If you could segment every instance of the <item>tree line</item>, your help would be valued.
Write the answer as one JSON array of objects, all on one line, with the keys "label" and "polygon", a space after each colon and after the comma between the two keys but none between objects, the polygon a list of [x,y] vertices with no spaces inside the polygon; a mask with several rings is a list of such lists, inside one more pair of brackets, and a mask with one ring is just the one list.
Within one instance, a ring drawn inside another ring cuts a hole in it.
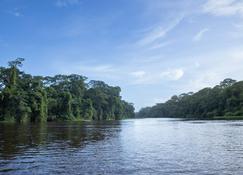
[{"label": "tree line", "polygon": [[35,76],[28,74],[20,70],[23,64],[24,58],[17,58],[16,60],[8,62],[8,67],[0,67],[0,121],[13,121],[22,122],[26,121],[37,122],[59,120],[114,120],[126,118],[134,118],[134,109],[133,104],[124,101],[120,95],[121,90],[120,87],[114,87],[108,85],[102,81],[96,81],[92,80],[87,83],[87,77],[75,74],[67,75],[43,76]]},{"label": "tree line", "polygon": [[227,117],[234,116],[243,116],[243,81],[235,82],[237,81],[232,79],[228,78],[219,83],[220,84],[212,88],[205,88],[195,93],[191,92],[182,94],[177,96],[177,95],[172,96],[170,100],[169,100],[164,103],[160,103],[155,105],[151,107],[146,107],[141,109],[136,115],[136,117],[141,118],[157,118],[164,117],[187,118],[197,118],[201,119],[220,118],[220,116],[224,118],[223,116]]}]

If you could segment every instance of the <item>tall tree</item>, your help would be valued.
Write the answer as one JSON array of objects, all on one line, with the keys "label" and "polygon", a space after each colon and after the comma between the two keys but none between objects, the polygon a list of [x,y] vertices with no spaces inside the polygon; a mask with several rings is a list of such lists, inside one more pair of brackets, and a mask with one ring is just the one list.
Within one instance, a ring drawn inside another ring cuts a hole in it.
[{"label": "tall tree", "polygon": [[88,79],[83,76],[75,74],[67,75],[60,75],[43,77],[41,76],[33,76],[20,71],[24,59],[20,58],[9,62],[8,67],[0,67],[0,120],[24,122],[25,121],[40,122],[49,120],[74,120],[91,119],[96,120],[119,119],[130,117],[134,115],[134,110],[133,105],[122,100],[120,93],[121,89],[118,87],[113,87],[108,85],[101,81],[95,81],[93,80],[88,83],[84,82]]}]

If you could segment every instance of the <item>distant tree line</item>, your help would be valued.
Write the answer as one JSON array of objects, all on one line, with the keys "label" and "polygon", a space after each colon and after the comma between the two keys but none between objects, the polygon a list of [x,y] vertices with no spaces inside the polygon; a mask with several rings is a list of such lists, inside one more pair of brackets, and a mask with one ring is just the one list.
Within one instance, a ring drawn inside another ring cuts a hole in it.
[{"label": "distant tree line", "polygon": [[201,90],[196,93],[188,92],[190,93],[184,93],[178,96],[176,95],[172,96],[171,99],[163,103],[156,104],[155,106],[143,108],[136,114],[136,117],[141,118],[157,118],[164,117],[187,118],[201,118],[199,119],[208,118],[213,118],[219,116],[243,116],[243,81],[237,82],[234,80],[229,78],[224,80],[218,85],[212,88],[205,88]]},{"label": "distant tree line", "polygon": [[113,87],[108,85],[101,81],[95,81],[93,80],[88,83],[86,83],[87,78],[83,76],[74,74],[70,75],[58,75],[51,77],[33,76],[22,71],[20,69],[24,60],[22,57],[8,63],[8,67],[0,67],[0,121],[19,121],[17,122],[29,121],[36,122],[58,120],[80,120],[84,119],[91,120],[111,120],[127,118],[134,118],[134,105],[123,100],[120,95],[121,90],[120,87]]}]

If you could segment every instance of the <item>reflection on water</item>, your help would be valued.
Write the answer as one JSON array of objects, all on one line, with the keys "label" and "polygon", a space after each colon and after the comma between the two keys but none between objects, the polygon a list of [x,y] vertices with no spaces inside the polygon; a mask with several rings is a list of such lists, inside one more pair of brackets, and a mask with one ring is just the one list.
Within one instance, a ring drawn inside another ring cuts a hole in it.
[{"label": "reflection on water", "polygon": [[[57,146],[63,147],[66,146],[67,148],[71,147],[76,148],[80,148],[84,146],[89,142],[94,142],[105,139],[105,135],[110,136],[114,135],[116,132],[114,128],[116,128],[116,125],[119,125],[119,121],[114,121],[105,123],[101,122],[85,123],[86,122],[78,123],[53,123],[31,124],[27,124],[23,125],[15,124],[0,123],[0,131],[1,129],[0,138],[0,156],[7,159],[12,156],[15,156],[15,154],[19,154],[29,148],[44,146],[50,144],[54,144]],[[104,132],[108,126],[113,127],[112,131]]]},{"label": "reflection on water", "polygon": [[132,120],[95,122],[69,123],[53,123],[24,125],[0,123],[0,174],[104,174],[209,174],[243,174],[243,122],[239,121],[185,121],[177,119],[137,119]]}]

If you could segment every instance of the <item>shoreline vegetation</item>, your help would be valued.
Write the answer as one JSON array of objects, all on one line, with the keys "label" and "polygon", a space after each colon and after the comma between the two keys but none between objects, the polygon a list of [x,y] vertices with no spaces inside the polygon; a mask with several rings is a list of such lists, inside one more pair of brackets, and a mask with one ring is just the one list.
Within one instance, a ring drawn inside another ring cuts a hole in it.
[{"label": "shoreline vegetation", "polygon": [[134,107],[132,103],[129,103],[123,100],[120,94],[121,88],[117,86],[115,87],[108,85],[102,81],[98,81],[92,80],[87,83],[87,77],[75,74],[68,75],[42,76],[34,76],[26,73],[20,70],[23,64],[24,58],[17,58],[16,60],[8,62],[8,67],[0,67],[0,122],[35,122],[58,121],[79,121],[102,120],[116,120],[128,118],[134,118]]},{"label": "shoreline vegetation", "polygon": [[213,120],[211,121],[216,120],[243,120],[243,116],[212,116],[214,117],[202,118],[194,118],[196,117],[192,118],[184,118],[186,117],[182,118],[180,119],[189,120],[210,120],[208,121]]},{"label": "shoreline vegetation", "polygon": [[243,119],[243,81],[236,82],[238,81],[228,78],[227,78],[214,87],[212,88],[207,87],[195,93],[191,92],[172,96],[170,100],[169,100],[164,103],[159,103],[151,107],[147,107],[143,108],[138,112],[136,114],[136,118],[175,118],[207,120],[239,120]]},{"label": "shoreline vegetation", "polygon": [[92,80],[87,83],[87,77],[75,74],[67,75],[56,75],[52,77],[48,76],[33,76],[20,70],[23,64],[24,58],[17,58],[16,60],[8,62],[8,67],[0,67],[0,122],[14,123],[15,122],[35,122],[58,121],[79,121],[106,120],[117,120],[131,118],[179,118],[193,120],[243,120],[243,81],[235,82],[237,81],[229,78],[224,80],[218,85],[212,88],[205,88],[195,93],[191,92],[172,96],[171,99],[163,103],[159,103],[151,107],[145,107],[135,114],[133,104],[124,101],[120,95],[121,89],[117,87],[110,86],[101,81]]},{"label": "shoreline vegetation", "polygon": [[212,117],[212,120],[243,120],[243,116],[214,116],[216,117]]}]

